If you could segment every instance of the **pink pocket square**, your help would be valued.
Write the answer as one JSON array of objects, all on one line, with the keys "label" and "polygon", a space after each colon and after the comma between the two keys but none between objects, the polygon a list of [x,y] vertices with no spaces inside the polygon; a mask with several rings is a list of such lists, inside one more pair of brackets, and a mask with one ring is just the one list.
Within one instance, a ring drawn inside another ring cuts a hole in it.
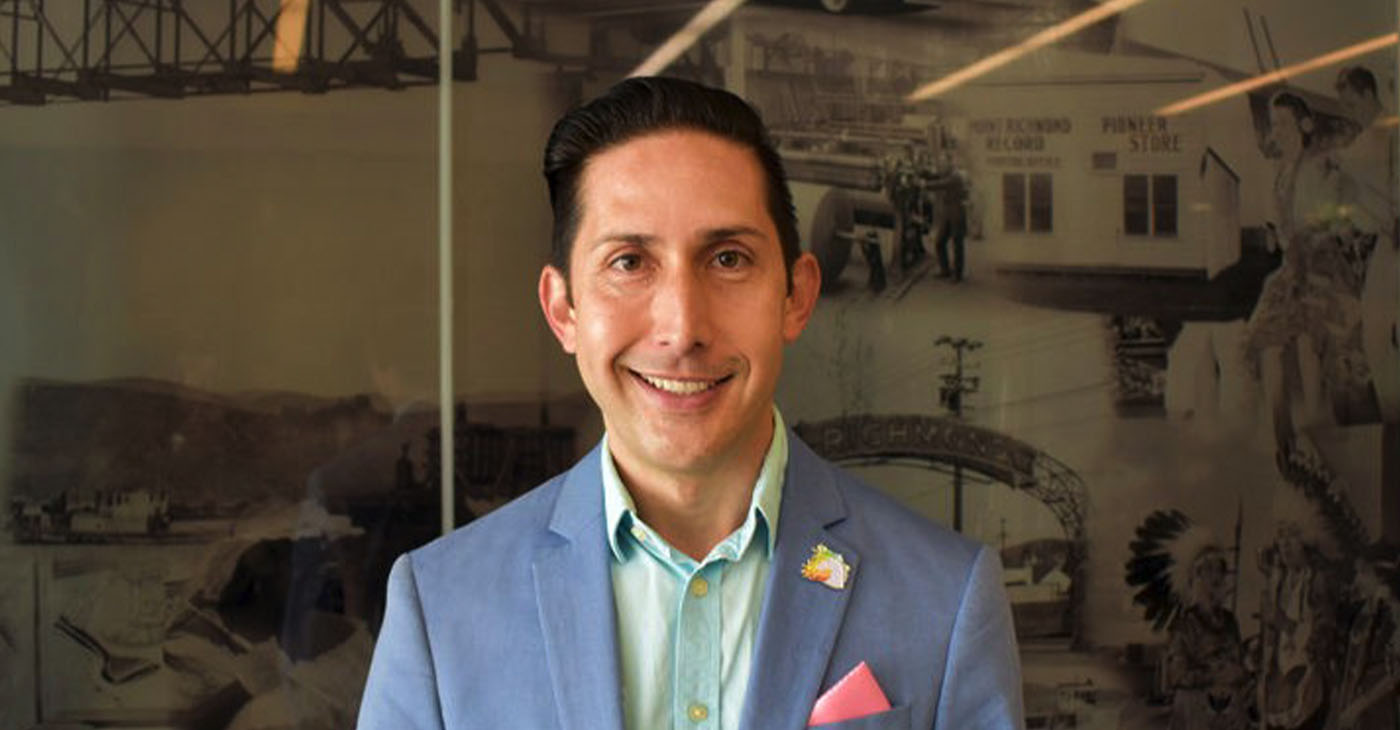
[{"label": "pink pocket square", "polygon": [[862,661],[820,697],[816,701],[808,722],[808,727],[858,718],[890,710],[891,706],[866,662]]}]

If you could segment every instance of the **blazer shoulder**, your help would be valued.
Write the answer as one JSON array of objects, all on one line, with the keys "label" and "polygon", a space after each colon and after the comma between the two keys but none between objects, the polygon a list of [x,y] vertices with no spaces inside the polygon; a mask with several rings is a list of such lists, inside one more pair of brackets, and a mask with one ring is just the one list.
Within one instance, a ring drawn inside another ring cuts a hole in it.
[{"label": "blazer shoulder", "polygon": [[503,506],[409,552],[407,556],[417,574],[456,573],[464,563],[488,555],[492,561],[516,557],[527,558],[534,553],[533,547],[549,533],[549,522],[561,488],[569,472],[564,472],[535,487]]}]

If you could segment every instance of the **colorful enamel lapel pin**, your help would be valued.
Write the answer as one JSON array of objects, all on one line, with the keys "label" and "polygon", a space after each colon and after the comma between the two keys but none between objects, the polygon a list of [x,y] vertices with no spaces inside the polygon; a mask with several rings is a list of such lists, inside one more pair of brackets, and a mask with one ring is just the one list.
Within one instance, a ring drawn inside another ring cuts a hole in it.
[{"label": "colorful enamel lapel pin", "polygon": [[840,590],[844,589],[848,580],[851,568],[840,554],[833,551],[824,544],[819,544],[813,548],[812,555],[802,568],[802,576],[809,580],[821,583],[833,589]]}]

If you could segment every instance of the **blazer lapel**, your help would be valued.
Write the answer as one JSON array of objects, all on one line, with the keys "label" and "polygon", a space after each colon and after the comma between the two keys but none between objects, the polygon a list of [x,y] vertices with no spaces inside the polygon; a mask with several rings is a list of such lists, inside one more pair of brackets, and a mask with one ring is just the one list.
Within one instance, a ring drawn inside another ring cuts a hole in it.
[{"label": "blazer lapel", "polygon": [[549,528],[560,539],[538,551],[532,566],[553,694],[558,704],[558,717],[562,730],[622,730],[620,676],[609,552],[604,525],[599,449],[595,449],[566,474],[557,499]]},{"label": "blazer lapel", "polygon": [[[805,725],[821,687],[850,596],[860,580],[859,555],[827,529],[845,518],[845,506],[824,463],[789,430],[789,461],[785,476],[778,531],[765,600],[756,637],[756,647],[740,725],[741,730],[801,730]],[[841,591],[802,577],[802,568],[818,544],[823,544],[840,554],[852,568],[847,584]]]}]

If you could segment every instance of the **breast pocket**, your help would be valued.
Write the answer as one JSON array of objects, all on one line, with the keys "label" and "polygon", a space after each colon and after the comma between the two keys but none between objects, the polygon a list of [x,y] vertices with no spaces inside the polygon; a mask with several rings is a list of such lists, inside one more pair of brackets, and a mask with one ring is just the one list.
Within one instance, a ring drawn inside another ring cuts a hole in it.
[{"label": "breast pocket", "polygon": [[811,726],[811,730],[910,730],[910,709],[908,705],[901,705],[886,711],[854,719],[837,722]]}]

